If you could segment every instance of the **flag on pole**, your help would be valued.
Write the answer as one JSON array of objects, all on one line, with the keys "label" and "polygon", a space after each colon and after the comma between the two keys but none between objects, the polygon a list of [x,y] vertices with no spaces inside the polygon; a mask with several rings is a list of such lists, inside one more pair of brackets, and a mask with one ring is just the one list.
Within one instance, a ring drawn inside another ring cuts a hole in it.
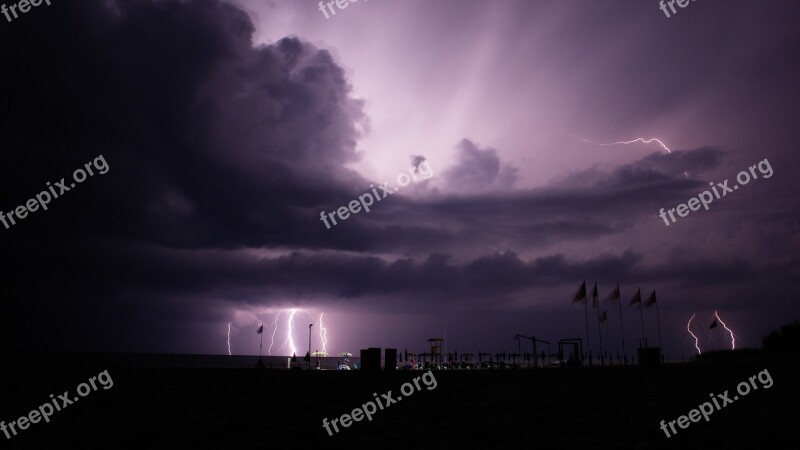
[{"label": "flag on pole", "polygon": [[617,285],[617,287],[609,294],[605,300],[608,302],[612,302],[612,303],[620,300],[620,292],[619,285]]},{"label": "flag on pole", "polygon": [[709,328],[709,329],[713,329],[713,328],[717,327],[718,324],[716,319],[714,319],[714,320],[711,324]]},{"label": "flag on pole", "polygon": [[596,307],[598,307],[598,299],[597,282],[595,282],[595,283],[592,294],[593,298],[592,300],[593,302],[593,308]]},{"label": "flag on pole", "polygon": [[654,290],[647,300],[645,304],[645,307],[648,308],[653,305],[656,304],[656,295],[655,290]]},{"label": "flag on pole", "polygon": [[629,306],[633,306],[635,304],[639,304],[639,307],[641,307],[641,296],[640,289],[638,289],[636,293],[629,303]]},{"label": "flag on pole", "polygon": [[581,285],[578,291],[575,295],[573,299],[573,303],[578,302],[581,300],[585,300],[586,296],[586,289],[585,280]]},{"label": "flag on pole", "polygon": [[261,334],[263,331],[263,322],[258,328],[257,330],[257,334]]},{"label": "flag on pole", "polygon": [[599,320],[601,324],[606,322],[607,320],[607,312],[605,309],[602,314],[599,319]]}]

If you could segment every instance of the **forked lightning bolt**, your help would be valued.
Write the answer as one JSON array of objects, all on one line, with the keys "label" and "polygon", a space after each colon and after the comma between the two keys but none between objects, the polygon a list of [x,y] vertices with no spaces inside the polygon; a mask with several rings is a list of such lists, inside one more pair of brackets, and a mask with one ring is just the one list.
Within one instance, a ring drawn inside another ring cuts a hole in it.
[{"label": "forked lightning bolt", "polygon": [[271,350],[274,344],[275,332],[276,334],[277,328],[277,324],[280,314],[280,312],[278,312],[273,323],[273,331],[269,348],[268,349],[268,355],[271,355]]},{"label": "forked lightning bolt", "polygon": [[296,313],[296,309],[291,309],[289,316],[287,320],[287,333],[284,342],[278,350],[286,348],[288,350],[294,355],[296,354],[296,348],[294,342],[294,325],[293,321]]},{"label": "forked lightning bolt", "polygon": [[322,343],[322,352],[327,355],[327,329],[325,328],[322,320],[324,313],[320,313],[319,323],[319,327],[320,339]]},{"label": "forked lightning bolt", "polygon": [[731,338],[732,351],[733,350],[735,350],[735,340],[734,335],[731,329],[729,329],[719,316],[717,312],[718,311],[715,311],[715,315],[717,319],[730,334]]},{"label": "forked lightning bolt", "polygon": [[[639,142],[646,144],[653,142],[657,142],[660,146],[670,154],[672,153],[670,149],[660,140],[656,138],[645,139],[640,137],[632,140],[626,141],[621,141],[610,143],[599,143],[588,140],[582,137],[577,135],[572,135],[583,141],[590,144],[602,146],[627,145]],[[684,174],[688,179],[688,173],[684,170]]]},{"label": "forked lightning bolt", "polygon": [[583,141],[591,144],[603,146],[623,145],[630,144],[637,142],[648,144],[654,141],[658,143],[664,150],[671,154],[671,151],[663,142],[656,138],[644,139],[646,138],[637,138],[633,140],[627,141],[620,141],[612,143],[598,143],[590,141],[579,136],[574,135]]},{"label": "forked lightning bolt", "polygon": [[687,330],[692,336],[695,340],[695,346],[699,355],[701,353],[700,349],[698,345],[699,341],[696,335],[691,331],[690,327],[691,321],[695,318],[695,314],[694,313],[687,324]]}]

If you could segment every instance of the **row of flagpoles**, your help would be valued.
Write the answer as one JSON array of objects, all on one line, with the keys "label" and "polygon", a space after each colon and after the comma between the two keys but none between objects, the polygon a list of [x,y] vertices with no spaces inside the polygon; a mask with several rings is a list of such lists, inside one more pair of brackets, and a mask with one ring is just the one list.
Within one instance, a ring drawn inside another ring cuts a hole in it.
[{"label": "row of flagpoles", "polygon": [[[601,324],[607,321],[607,311],[603,311],[601,316],[598,298],[597,282],[595,282],[592,292],[592,296],[593,308],[597,308],[598,326],[600,349],[600,354],[603,355],[602,333]],[[611,303],[617,303],[619,307],[620,323],[620,327],[623,355],[627,355],[625,347],[624,331],[620,298],[621,298],[619,283],[616,287],[606,298],[605,301]],[[586,283],[584,280],[576,294],[574,295],[572,304],[583,301],[585,308],[586,330],[587,348],[590,348],[589,337],[588,312]],[[648,308],[655,304],[658,324],[659,346],[663,355],[660,325],[660,316],[655,289],[645,302],[643,307]],[[642,344],[646,345],[644,326],[641,291],[640,287],[631,300],[629,306],[639,305],[642,331]]]}]

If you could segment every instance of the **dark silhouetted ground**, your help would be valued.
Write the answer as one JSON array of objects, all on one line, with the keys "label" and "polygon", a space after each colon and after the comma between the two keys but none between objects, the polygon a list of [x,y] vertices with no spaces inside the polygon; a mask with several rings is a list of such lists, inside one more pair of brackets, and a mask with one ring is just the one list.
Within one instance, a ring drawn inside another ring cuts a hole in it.
[{"label": "dark silhouetted ground", "polygon": [[[798,370],[786,360],[767,359],[756,352],[741,358],[726,356],[648,370],[636,367],[434,372],[438,385],[433,391],[423,390],[375,414],[372,422],[359,421],[330,438],[322,427],[322,419],[337,417],[389,390],[397,397],[401,384],[422,372],[301,371],[287,370],[152,368],[113,365],[101,356],[37,355],[31,360],[12,359],[2,372],[0,419],[8,423],[68,389],[72,398],[78,384],[106,369],[115,383],[111,389],[94,392],[51,417],[51,422],[34,424],[10,440],[0,433],[4,448],[128,448],[157,449],[205,448],[226,449],[311,448],[329,444],[334,448],[474,448],[483,441],[485,448],[704,448],[708,449],[770,447],[782,437],[797,441]],[[674,420],[709,399],[709,393],[734,392],[737,384],[767,368],[775,384],[769,389],[759,388],[712,415],[709,422],[694,423],[668,440],[659,428],[660,420]]]}]

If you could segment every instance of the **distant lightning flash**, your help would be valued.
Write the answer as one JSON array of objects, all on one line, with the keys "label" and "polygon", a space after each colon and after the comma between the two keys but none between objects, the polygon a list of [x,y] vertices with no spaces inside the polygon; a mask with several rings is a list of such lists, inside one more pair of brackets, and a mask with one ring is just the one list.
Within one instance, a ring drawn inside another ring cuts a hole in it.
[{"label": "distant lightning flash", "polygon": [[702,354],[698,345],[699,341],[696,335],[694,335],[690,329],[690,325],[692,321],[695,317],[694,313],[687,324],[687,330],[692,336],[695,340],[695,346],[698,352],[698,354]]},{"label": "distant lightning flash", "polygon": [[[572,135],[587,143],[595,145],[603,146],[626,145],[638,142],[648,144],[655,141],[665,150],[670,154],[672,153],[670,149],[660,140],[656,138],[645,139],[640,137],[633,140],[627,141],[621,141],[610,143],[599,143],[588,140],[582,137],[577,135]],[[688,173],[684,170],[684,174],[688,179]]]},{"label": "distant lightning flash", "polygon": [[327,330],[324,326],[322,321],[324,313],[320,313],[319,323],[319,327],[320,339],[322,343],[322,352],[327,355]]},{"label": "distant lightning flash", "polygon": [[654,141],[658,143],[664,150],[671,154],[671,151],[663,142],[656,138],[645,139],[643,138],[637,138],[633,140],[627,141],[620,141],[612,143],[601,143],[593,142],[576,135],[580,139],[585,142],[596,145],[605,146],[624,145],[631,144],[636,142],[640,142],[648,144]]},{"label": "distant lightning flash", "polygon": [[731,338],[732,351],[733,350],[735,350],[735,341],[734,334],[731,329],[729,329],[719,316],[716,310],[715,311],[715,315],[717,319],[730,334]]},{"label": "distant lightning flash", "polygon": [[231,325],[230,321],[228,325],[227,338],[227,342],[228,354],[229,356],[232,355],[231,350],[231,342],[230,337],[231,329]]},{"label": "distant lightning flash", "polygon": [[271,350],[274,344],[274,340],[277,329],[277,324],[280,314],[280,312],[278,312],[273,323],[273,331],[269,348],[268,349],[268,355],[271,355]]}]

